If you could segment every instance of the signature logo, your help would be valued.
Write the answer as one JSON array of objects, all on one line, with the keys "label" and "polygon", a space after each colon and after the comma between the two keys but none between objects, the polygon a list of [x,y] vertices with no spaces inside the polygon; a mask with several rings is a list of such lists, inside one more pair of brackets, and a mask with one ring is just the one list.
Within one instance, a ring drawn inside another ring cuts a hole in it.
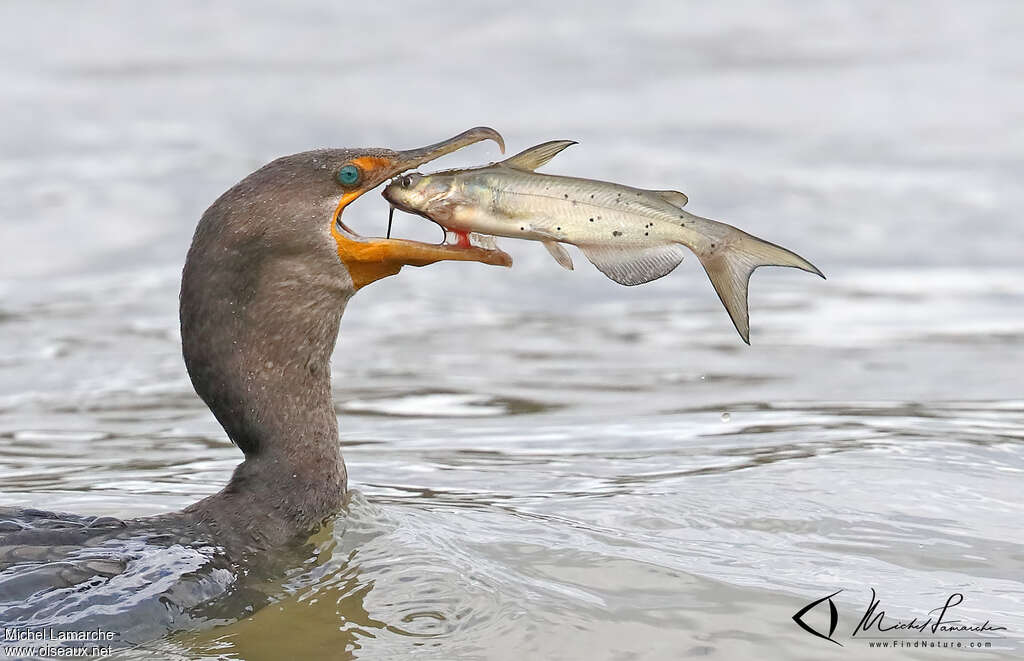
[{"label": "signature logo", "polygon": [[[951,610],[964,602],[964,595],[958,592],[952,593],[940,607],[928,611],[923,618],[900,619],[893,617],[881,608],[881,600],[873,587],[869,604],[850,634],[850,638],[860,637],[873,641],[886,641],[884,646],[892,645],[911,646],[907,641],[914,641],[913,646],[918,647],[923,640],[930,646],[960,647],[962,641],[992,638],[994,632],[1006,631],[1007,627],[994,624],[989,620],[982,622],[966,622],[956,617]],[[834,637],[839,621],[839,613],[833,598],[844,590],[840,589],[801,608],[792,618],[800,628],[814,636],[844,646]],[[817,608],[824,608],[827,603],[829,622],[827,634],[812,627],[803,618]]]},{"label": "signature logo", "polygon": [[[809,603],[791,617],[802,629],[815,636],[829,641],[841,646],[843,645],[832,638],[838,624],[838,610],[831,598],[842,592],[842,588],[827,596]],[[803,621],[803,616],[824,602],[828,602],[829,614],[829,627],[827,635],[815,630]]]},{"label": "signature logo", "polygon": [[962,633],[967,632],[977,634],[1007,630],[1004,626],[992,625],[989,620],[979,624],[969,624],[957,619],[952,619],[950,609],[962,603],[964,599],[963,593],[952,593],[941,607],[928,611],[927,618],[920,620],[916,617],[908,621],[888,617],[885,611],[878,608],[881,602],[873,587],[870,603],[859,623],[851,635],[851,638],[862,632],[869,632],[873,630],[877,633],[915,631],[919,634]]}]

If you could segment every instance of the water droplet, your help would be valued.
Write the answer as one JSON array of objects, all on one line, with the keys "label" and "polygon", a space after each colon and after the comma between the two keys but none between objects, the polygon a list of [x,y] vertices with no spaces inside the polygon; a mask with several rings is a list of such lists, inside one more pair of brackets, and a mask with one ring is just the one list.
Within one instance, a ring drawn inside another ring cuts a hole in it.
[{"label": "water droplet", "polygon": [[721,421],[724,423],[729,422],[731,418],[731,416],[729,412],[723,412],[720,417],[721,417]]}]

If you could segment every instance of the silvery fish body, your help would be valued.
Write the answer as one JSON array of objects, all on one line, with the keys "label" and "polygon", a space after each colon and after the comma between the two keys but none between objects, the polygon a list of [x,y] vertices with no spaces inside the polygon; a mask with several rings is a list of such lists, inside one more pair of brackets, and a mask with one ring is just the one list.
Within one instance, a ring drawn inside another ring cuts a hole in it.
[{"label": "silvery fish body", "polygon": [[557,140],[534,147],[501,162],[484,167],[423,175],[415,173],[396,179],[384,190],[384,196],[396,207],[428,218],[457,233],[474,233],[541,241],[560,265],[572,270],[572,260],[561,244],[575,244],[602,273],[624,285],[638,285],[667,275],[681,262],[687,248],[698,256],[742,338],[749,343],[749,325],[747,309],[747,283],[752,270],[763,265],[791,266],[821,275],[820,271],[798,255],[726,224],[685,212],[686,196],[678,191],[645,190],[608,182],[538,173],[533,171],[573,142]]}]

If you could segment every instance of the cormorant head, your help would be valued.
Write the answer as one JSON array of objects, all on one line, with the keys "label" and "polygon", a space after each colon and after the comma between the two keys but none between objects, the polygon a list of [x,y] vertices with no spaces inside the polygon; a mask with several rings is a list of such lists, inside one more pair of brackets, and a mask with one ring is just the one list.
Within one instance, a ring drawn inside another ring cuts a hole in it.
[{"label": "cormorant head", "polygon": [[[360,196],[395,176],[468,145],[491,138],[504,150],[503,138],[491,128],[477,127],[444,141],[425,147],[402,151],[374,148],[321,149],[282,157],[257,170],[222,195],[204,215],[196,232],[190,260],[201,256],[204,262],[219,262],[222,271],[260,270],[262,263],[301,260],[304,272],[329,287],[348,289],[349,294],[374,281],[397,273],[405,265],[421,266],[444,260],[474,261],[496,265],[510,266],[512,260],[504,251],[453,245],[434,245],[410,240],[362,237],[343,223],[342,212]],[[239,282],[250,280],[251,276],[238,278]]]}]

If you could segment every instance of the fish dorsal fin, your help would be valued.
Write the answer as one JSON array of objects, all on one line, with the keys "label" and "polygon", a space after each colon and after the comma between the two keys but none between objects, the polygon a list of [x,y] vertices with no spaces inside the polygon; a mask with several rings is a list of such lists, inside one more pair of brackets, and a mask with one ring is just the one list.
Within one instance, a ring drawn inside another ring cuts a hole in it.
[{"label": "fish dorsal fin", "polygon": [[545,247],[557,263],[567,270],[574,270],[572,258],[562,245],[557,242],[552,240],[542,242]]},{"label": "fish dorsal fin", "polygon": [[564,149],[578,142],[567,140],[557,140],[543,143],[529,148],[499,163],[502,165],[521,170],[532,171],[542,166]]},{"label": "fish dorsal fin", "polygon": [[681,209],[688,203],[688,199],[686,195],[680,192],[672,190],[657,190],[651,192],[670,204]]},{"label": "fish dorsal fin", "polygon": [[675,269],[682,260],[684,255],[682,246],[675,244],[665,244],[652,246],[578,245],[583,254],[605,275],[616,282],[629,286],[641,284],[663,277]]}]

